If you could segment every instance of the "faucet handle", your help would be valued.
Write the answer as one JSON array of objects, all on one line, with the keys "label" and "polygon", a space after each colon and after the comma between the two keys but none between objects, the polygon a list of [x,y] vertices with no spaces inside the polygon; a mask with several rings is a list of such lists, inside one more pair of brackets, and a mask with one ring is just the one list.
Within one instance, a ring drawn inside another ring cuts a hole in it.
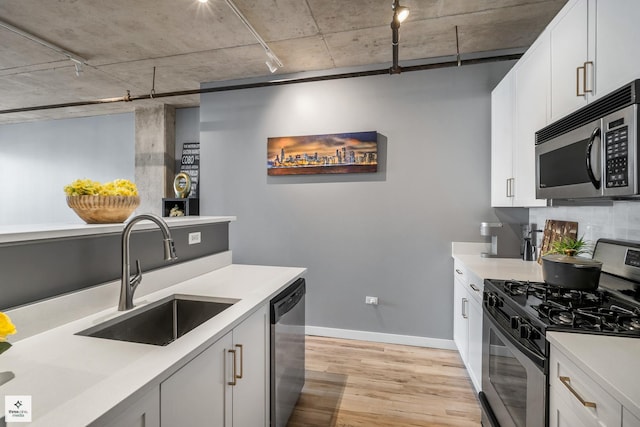
[{"label": "faucet handle", "polygon": [[139,259],[137,259],[136,262],[136,267],[137,271],[135,275],[130,279],[130,284],[133,289],[134,289],[138,286],[142,279],[142,275],[141,264]]}]

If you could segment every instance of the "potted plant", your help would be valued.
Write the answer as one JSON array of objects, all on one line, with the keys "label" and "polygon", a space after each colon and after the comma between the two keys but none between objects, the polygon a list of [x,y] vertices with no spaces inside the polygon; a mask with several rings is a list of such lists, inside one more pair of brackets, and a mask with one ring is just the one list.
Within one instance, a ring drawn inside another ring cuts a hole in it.
[{"label": "potted plant", "polygon": [[577,239],[565,236],[561,239],[553,243],[550,250],[542,257],[542,268],[543,278],[545,282],[551,285],[568,289],[583,290],[595,290],[598,286],[602,263],[596,260],[590,258],[577,256],[579,255],[592,253],[591,245],[581,237]]},{"label": "potted plant", "polygon": [[564,235],[561,239],[556,241],[552,243],[551,250],[544,255],[551,254],[560,254],[568,256],[575,256],[583,254],[591,254],[592,251],[590,243],[584,240],[584,236],[576,239]]}]

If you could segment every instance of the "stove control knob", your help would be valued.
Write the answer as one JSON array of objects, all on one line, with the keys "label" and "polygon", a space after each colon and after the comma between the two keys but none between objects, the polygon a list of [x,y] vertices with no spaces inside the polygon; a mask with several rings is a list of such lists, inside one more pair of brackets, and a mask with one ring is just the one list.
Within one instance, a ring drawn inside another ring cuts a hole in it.
[{"label": "stove control knob", "polygon": [[539,333],[530,325],[526,324],[522,324],[519,328],[520,333],[520,337],[524,339],[529,339],[533,340],[539,338]]},{"label": "stove control knob", "polygon": [[510,325],[512,329],[518,329],[520,326],[520,320],[519,316],[511,316],[510,319]]},{"label": "stove control knob", "polygon": [[500,307],[500,302],[496,294],[490,293],[487,298],[487,302],[490,307]]}]

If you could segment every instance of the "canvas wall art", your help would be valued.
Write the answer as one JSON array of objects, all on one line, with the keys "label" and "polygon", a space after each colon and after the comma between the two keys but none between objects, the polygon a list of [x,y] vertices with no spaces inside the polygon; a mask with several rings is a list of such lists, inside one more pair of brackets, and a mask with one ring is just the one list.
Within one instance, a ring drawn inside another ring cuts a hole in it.
[{"label": "canvas wall art", "polygon": [[267,144],[267,169],[268,175],[297,175],[320,174],[349,173],[369,173],[377,171],[378,154],[377,149],[377,131],[372,131],[363,132],[317,135],[281,137],[269,137]]}]

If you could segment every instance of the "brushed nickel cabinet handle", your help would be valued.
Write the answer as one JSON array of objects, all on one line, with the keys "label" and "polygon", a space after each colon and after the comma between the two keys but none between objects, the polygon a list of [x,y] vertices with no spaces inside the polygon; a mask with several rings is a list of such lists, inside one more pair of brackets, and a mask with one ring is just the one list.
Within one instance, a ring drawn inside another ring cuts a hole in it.
[{"label": "brushed nickel cabinet handle", "polygon": [[[577,97],[581,96],[585,96],[585,93],[580,93],[580,70],[583,70],[583,78],[585,75],[585,71],[584,73],[585,67],[581,66],[576,68],[576,95]],[[587,84],[583,80],[583,86]]]},{"label": "brushed nickel cabinet handle", "polygon": [[228,350],[228,352],[232,354],[233,354],[233,380],[228,382],[228,385],[234,386],[237,384],[236,365],[236,350],[234,349]]},{"label": "brushed nickel cabinet handle", "polygon": [[515,178],[509,178],[508,183],[509,181],[508,193],[508,197],[514,197],[514,188]]},{"label": "brushed nickel cabinet handle", "polygon": [[559,376],[560,381],[564,384],[567,389],[574,395],[583,406],[587,407],[596,408],[596,404],[595,402],[585,401],[571,385],[570,382],[571,381],[570,377],[564,376]]},{"label": "brushed nickel cabinet handle", "polygon": [[468,301],[468,299],[466,298],[462,298],[462,313],[461,313],[463,318],[466,319],[468,318],[468,316],[465,312],[465,306]]},{"label": "brushed nickel cabinet handle", "polygon": [[587,65],[591,65],[592,69],[594,65],[594,61],[585,61],[583,65],[583,90],[584,94],[589,93],[593,93],[593,88],[589,89],[587,87]]},{"label": "brushed nickel cabinet handle", "polygon": [[455,269],[455,271],[457,274],[462,275],[463,273],[461,270],[457,269]]},{"label": "brushed nickel cabinet handle", "polygon": [[236,347],[239,348],[240,352],[240,373],[235,377],[238,379],[242,379],[243,375],[243,345],[239,344],[236,344]]},{"label": "brushed nickel cabinet handle", "polygon": [[475,291],[476,292],[480,292],[480,289],[474,284],[470,284],[471,289]]},{"label": "brushed nickel cabinet handle", "polygon": [[506,180],[506,197],[510,197],[510,178],[509,178],[507,179]]}]

